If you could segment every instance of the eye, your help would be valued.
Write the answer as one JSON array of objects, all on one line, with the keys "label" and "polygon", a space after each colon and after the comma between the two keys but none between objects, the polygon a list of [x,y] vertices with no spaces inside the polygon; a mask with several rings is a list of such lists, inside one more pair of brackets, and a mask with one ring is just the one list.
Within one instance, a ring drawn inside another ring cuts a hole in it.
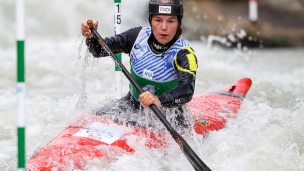
[{"label": "eye", "polygon": [[161,19],[157,18],[155,18],[152,20],[158,23],[161,22]]},{"label": "eye", "polygon": [[170,19],[169,18],[168,23],[172,23],[171,24],[176,22],[176,20],[174,19]]}]

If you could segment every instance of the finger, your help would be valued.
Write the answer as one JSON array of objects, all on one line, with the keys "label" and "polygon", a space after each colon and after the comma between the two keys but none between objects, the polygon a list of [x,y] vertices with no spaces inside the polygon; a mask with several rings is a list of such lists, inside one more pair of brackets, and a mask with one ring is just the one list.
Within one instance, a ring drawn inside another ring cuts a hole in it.
[{"label": "finger", "polygon": [[98,21],[94,21],[93,24],[94,27],[97,31],[98,27]]},{"label": "finger", "polygon": [[91,30],[90,30],[88,25],[84,23],[83,22],[81,29],[81,34],[86,37],[89,38],[93,36]]},{"label": "finger", "polygon": [[150,106],[147,104],[149,103],[148,100],[146,93],[142,93],[139,98],[139,101],[146,107]]}]

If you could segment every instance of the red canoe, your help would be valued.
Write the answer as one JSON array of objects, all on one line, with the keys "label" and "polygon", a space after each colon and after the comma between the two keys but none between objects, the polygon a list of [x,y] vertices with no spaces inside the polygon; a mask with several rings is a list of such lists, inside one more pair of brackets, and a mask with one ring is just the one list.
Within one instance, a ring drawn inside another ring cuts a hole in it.
[{"label": "red canoe", "polygon": [[[135,151],[128,142],[128,137],[140,137],[145,136],[147,140],[144,145],[153,148],[157,148],[166,145],[166,137],[160,133],[148,131],[142,128],[120,125],[96,115],[89,114],[85,114],[64,130],[58,135],[47,145],[38,149],[35,153],[29,160],[27,164],[27,171],[51,171],[52,169],[59,170],[66,170],[69,168],[76,168],[80,169],[86,166],[90,160],[103,158],[120,155],[124,153],[134,153]],[[197,134],[206,135],[210,131],[222,129],[225,125],[228,118],[236,117],[238,109],[240,108],[241,104],[252,84],[251,79],[247,78],[242,78],[235,83],[213,92],[195,96],[193,98],[189,104],[189,107],[195,121],[194,125],[194,129]]]}]

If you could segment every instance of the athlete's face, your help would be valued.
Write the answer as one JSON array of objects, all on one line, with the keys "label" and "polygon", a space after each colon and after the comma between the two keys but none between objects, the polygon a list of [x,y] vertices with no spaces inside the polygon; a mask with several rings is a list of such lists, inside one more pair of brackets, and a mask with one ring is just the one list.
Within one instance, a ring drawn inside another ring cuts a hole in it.
[{"label": "athlete's face", "polygon": [[179,25],[178,21],[177,16],[165,15],[153,15],[152,17],[151,24],[152,30],[155,37],[158,41],[158,42],[162,44],[166,44],[171,40],[172,40],[176,33]]}]

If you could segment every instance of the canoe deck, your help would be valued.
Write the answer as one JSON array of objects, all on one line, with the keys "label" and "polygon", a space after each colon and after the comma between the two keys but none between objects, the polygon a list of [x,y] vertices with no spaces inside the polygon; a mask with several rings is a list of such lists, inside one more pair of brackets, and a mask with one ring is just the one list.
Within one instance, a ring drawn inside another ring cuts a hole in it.
[{"label": "canoe deck", "polygon": [[[28,161],[27,166],[27,171],[51,171],[52,169],[63,170],[70,168],[76,168],[80,169],[86,166],[90,160],[103,158],[120,155],[124,153],[134,153],[135,151],[129,143],[129,137],[136,138],[145,137],[144,145],[154,149],[167,146],[166,137],[163,133],[149,131],[143,128],[118,124],[112,121],[96,115],[88,114],[84,114],[59,134],[49,143],[35,152]],[[209,131],[214,131],[222,129],[225,125],[228,118],[233,118],[237,116],[237,112],[241,105],[242,101],[245,97],[252,84],[251,79],[247,78],[242,78],[236,82],[221,89],[213,92],[194,96],[188,105],[194,119],[194,129],[196,133],[206,136]]]}]

